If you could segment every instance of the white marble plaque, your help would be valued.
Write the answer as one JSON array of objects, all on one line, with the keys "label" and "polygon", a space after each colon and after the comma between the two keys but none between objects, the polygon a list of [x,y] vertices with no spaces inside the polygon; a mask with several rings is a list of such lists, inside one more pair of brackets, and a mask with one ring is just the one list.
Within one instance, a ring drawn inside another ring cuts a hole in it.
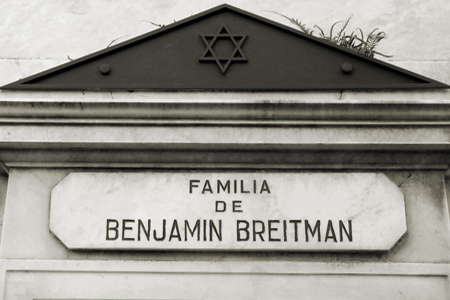
[{"label": "white marble plaque", "polygon": [[182,250],[266,250],[299,251],[383,251],[391,249],[407,230],[406,223],[404,198],[400,189],[382,173],[301,173],[279,172],[117,172],[101,173],[72,173],[51,191],[50,230],[70,249],[151,250],[165,249]]}]

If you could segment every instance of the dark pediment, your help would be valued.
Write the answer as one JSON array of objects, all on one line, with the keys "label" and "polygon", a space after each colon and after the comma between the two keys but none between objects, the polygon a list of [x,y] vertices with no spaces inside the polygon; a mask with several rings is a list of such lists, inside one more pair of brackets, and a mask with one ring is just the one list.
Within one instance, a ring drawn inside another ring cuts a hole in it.
[{"label": "dark pediment", "polygon": [[315,38],[283,25],[228,5],[224,4],[114,46],[4,86],[0,89],[61,90],[258,90],[287,90],[291,91],[333,89],[337,90],[350,89],[398,89],[449,88],[447,85],[389,64],[340,47],[321,39]]}]

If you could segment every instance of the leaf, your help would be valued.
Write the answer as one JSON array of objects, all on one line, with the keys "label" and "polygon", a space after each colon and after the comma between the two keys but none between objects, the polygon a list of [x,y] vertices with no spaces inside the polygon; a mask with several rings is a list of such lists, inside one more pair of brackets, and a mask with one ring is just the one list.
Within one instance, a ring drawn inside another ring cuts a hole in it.
[{"label": "leaf", "polygon": [[[351,14],[344,22],[344,24],[342,28],[338,33],[337,36],[338,38],[341,37],[341,36],[343,32],[347,26],[349,22],[353,16],[353,14]],[[345,36],[345,33],[344,34]]]},{"label": "leaf", "polygon": [[118,40],[124,37],[128,36],[130,35],[126,35],[122,36],[118,38],[117,38],[110,42],[106,48],[108,48],[114,43]]},{"label": "leaf", "polygon": [[[160,28],[166,26],[163,24],[158,24],[150,21],[144,20],[140,20],[144,22],[150,23],[155,26],[160,27]],[[174,22],[176,22],[175,19]]]},{"label": "leaf", "polygon": [[320,34],[321,38],[324,38],[325,40],[326,37],[323,31],[318,25],[314,25],[314,28],[316,28],[320,30]]},{"label": "leaf", "polygon": [[364,35],[362,30],[358,27],[359,28],[356,28],[357,31],[358,29],[361,35],[361,40],[364,40]]},{"label": "leaf", "polygon": [[291,22],[293,24],[299,27],[303,32],[307,34],[311,34],[311,29],[307,28],[306,29],[306,25],[301,23],[302,22],[294,18],[290,18],[284,15],[274,11],[264,10],[265,11],[274,13],[279,15],[285,18]]},{"label": "leaf", "polygon": [[330,30],[330,34],[329,38],[328,38],[330,42],[333,42],[334,38],[332,38],[332,34],[335,24],[336,26],[339,22],[340,23],[344,21],[338,21],[336,22],[331,26]]},{"label": "leaf", "polygon": [[388,58],[392,58],[394,56],[392,55],[386,55],[376,51],[373,51],[373,53],[383,56]]}]

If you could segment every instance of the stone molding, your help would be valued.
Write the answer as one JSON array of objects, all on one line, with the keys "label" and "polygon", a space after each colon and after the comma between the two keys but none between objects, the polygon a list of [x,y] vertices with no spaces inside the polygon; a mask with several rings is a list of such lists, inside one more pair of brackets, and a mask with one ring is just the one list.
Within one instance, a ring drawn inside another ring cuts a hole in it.
[{"label": "stone molding", "polygon": [[0,104],[0,122],[32,124],[91,124],[96,125],[103,124],[107,125],[120,124],[154,125],[158,124],[179,125],[276,125],[283,126],[312,124],[317,125],[417,125],[445,125],[450,124],[450,102],[412,103],[387,102],[381,103],[364,103],[327,101],[313,102],[252,102],[248,103],[238,102],[128,102],[123,100],[119,102],[73,101],[52,101],[2,100]]},{"label": "stone molding", "polygon": [[[219,291],[223,297],[235,298],[239,295],[271,295],[276,298],[294,299],[300,293],[309,297],[319,297],[323,299],[334,299],[341,297],[335,292],[348,293],[346,288],[352,286],[352,295],[364,296],[368,299],[379,299],[389,295],[390,299],[401,299],[412,296],[426,297],[448,295],[447,287],[450,271],[448,264],[387,263],[327,263],[277,262],[259,261],[245,262],[218,262],[180,261],[176,262],[160,261],[95,261],[77,260],[73,261],[51,260],[5,260],[0,260],[0,289],[4,291],[0,296],[2,300],[16,299],[20,296],[30,298],[49,299],[64,298],[76,292],[77,297],[93,299],[104,299],[107,295],[127,299],[135,299],[144,296],[149,299],[161,299],[163,295],[178,299],[214,297]],[[334,283],[341,282],[338,290],[331,287],[330,293],[312,287],[318,284],[322,286],[330,280]],[[188,284],[193,276],[203,284]],[[265,284],[255,286],[252,282],[256,277]],[[65,279],[71,281],[70,285],[62,284]],[[173,284],[186,283],[174,289]],[[168,275],[171,279],[169,286],[166,281]],[[94,285],[102,289],[89,289]],[[393,297],[394,290],[397,298]],[[309,288],[303,289],[306,284]],[[222,284],[217,284],[218,279]],[[274,283],[278,288],[273,288]],[[296,283],[292,285],[294,278]]]},{"label": "stone molding", "polygon": [[446,164],[450,163],[448,134],[450,122],[450,103],[432,101],[404,102],[327,101],[323,100],[305,101],[271,101],[255,100],[251,102],[221,100],[217,103],[211,101],[138,101],[134,99],[116,101],[40,100],[28,98],[11,99],[0,102],[0,159],[6,167],[94,167],[135,168],[174,167],[189,168],[193,166],[209,168],[297,168],[394,169],[402,168],[421,169],[447,169]]}]

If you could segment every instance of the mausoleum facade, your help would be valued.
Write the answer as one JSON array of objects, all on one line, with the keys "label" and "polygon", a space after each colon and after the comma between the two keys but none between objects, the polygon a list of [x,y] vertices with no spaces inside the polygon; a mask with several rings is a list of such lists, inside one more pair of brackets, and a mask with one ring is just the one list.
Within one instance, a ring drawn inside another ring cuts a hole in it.
[{"label": "mausoleum facade", "polygon": [[[450,237],[447,180],[450,157],[450,68],[448,51],[419,53],[420,45],[410,51],[381,48],[380,52],[394,54],[394,59],[368,56],[286,25],[282,6],[259,10],[217,3],[163,26],[155,18],[156,29],[96,51],[87,51],[77,58],[26,59],[27,51],[16,49],[22,59],[13,64],[10,49],[6,48],[0,92],[0,193],[2,213],[0,244],[0,300],[62,299],[449,299]],[[63,14],[72,18],[93,16],[93,2],[74,1]],[[376,19],[391,30],[408,18],[402,15],[395,20]],[[432,19],[411,14],[413,19],[434,24]],[[19,26],[9,19],[12,28],[22,28],[26,37],[28,23]],[[169,8],[154,6],[153,17]],[[420,6],[445,17],[426,3]],[[36,43],[36,52],[43,51],[44,43]],[[445,40],[436,49],[449,48]],[[59,49],[48,47],[49,53],[58,53]],[[42,5],[44,11],[57,4]],[[391,9],[394,0],[383,3]],[[173,14],[181,14],[174,4]]]}]

